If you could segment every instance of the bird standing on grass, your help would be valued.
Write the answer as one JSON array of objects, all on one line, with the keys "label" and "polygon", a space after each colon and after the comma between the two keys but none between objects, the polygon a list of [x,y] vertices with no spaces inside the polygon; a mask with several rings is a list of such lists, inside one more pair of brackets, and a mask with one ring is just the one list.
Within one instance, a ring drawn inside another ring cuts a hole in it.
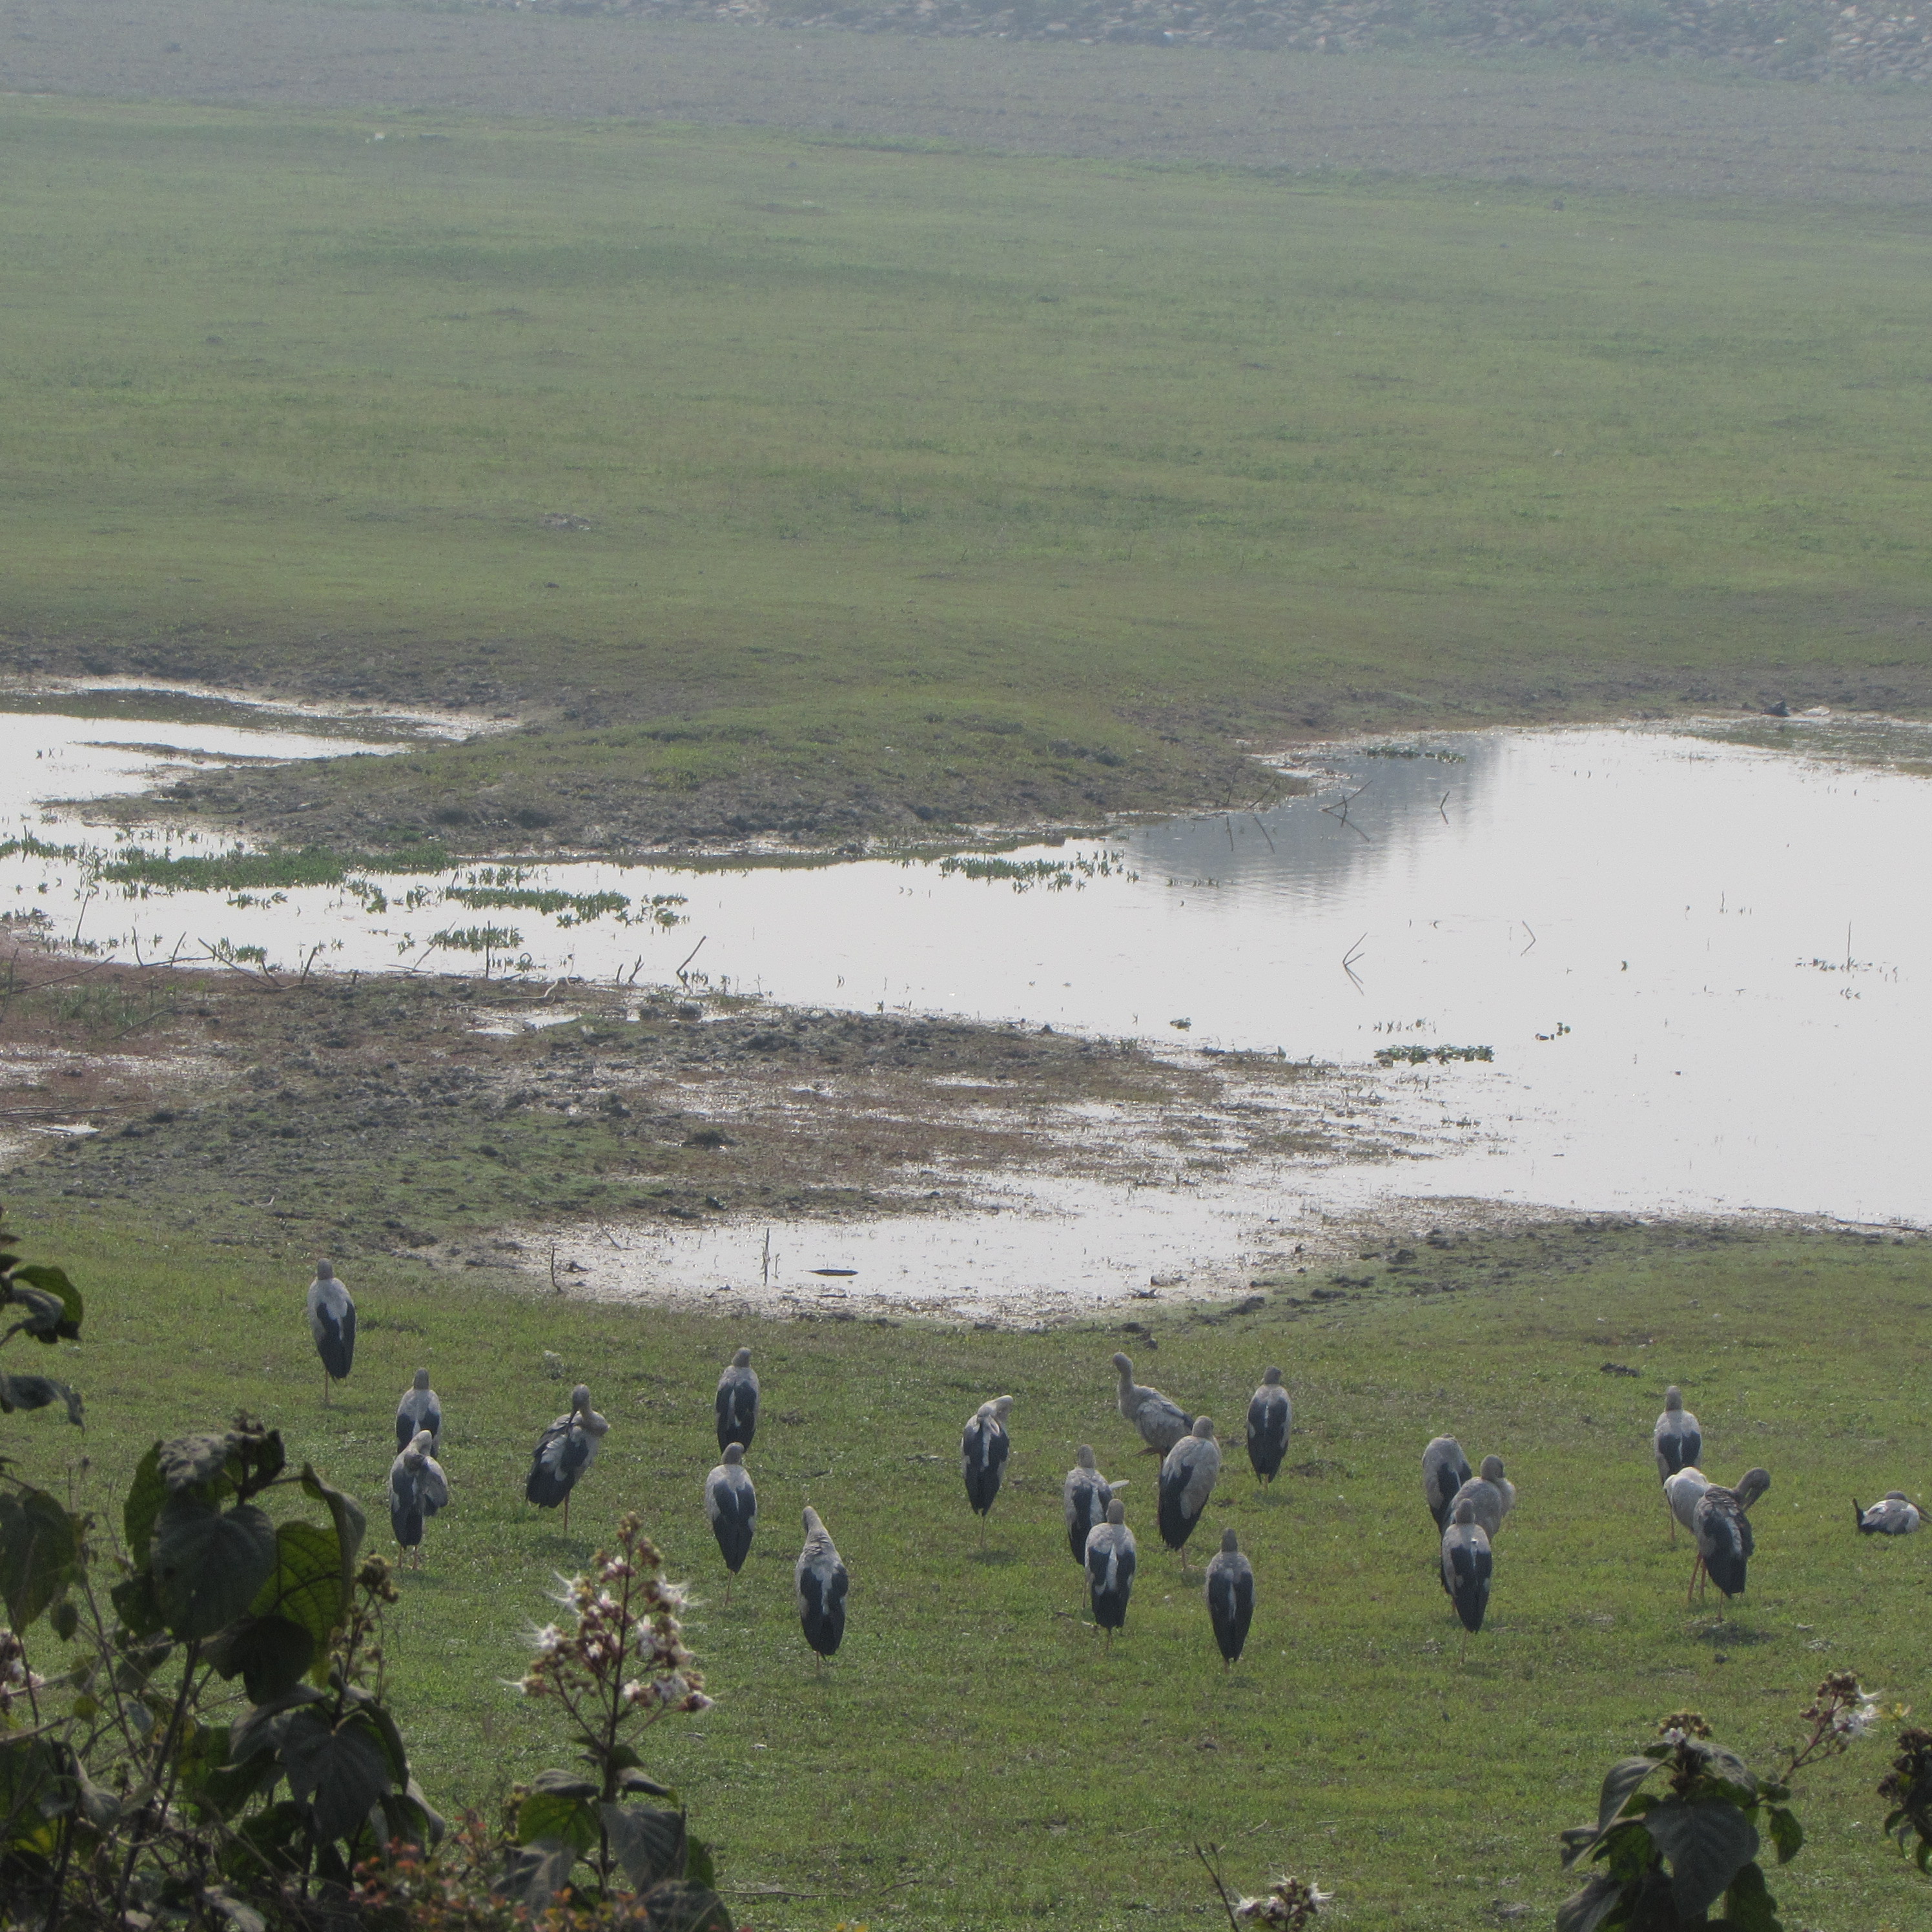
[{"label": "bird standing on grass", "polygon": [[1220,1551],[1208,1563],[1206,1575],[1205,1597],[1214,1635],[1226,1669],[1240,1658],[1252,1620],[1254,1602],[1254,1576],[1249,1559],[1239,1551],[1236,1531],[1232,1526],[1224,1532]]},{"label": "bird standing on grass", "polygon": [[732,1584],[748,1555],[757,1523],[757,1499],[753,1483],[743,1466],[743,1445],[734,1442],[725,1444],[722,1463],[709,1472],[704,1492],[705,1510],[729,1575],[725,1601],[729,1605]]},{"label": "bird standing on grass", "polygon": [[543,1432],[535,1448],[526,1489],[526,1499],[540,1508],[563,1507],[565,1530],[568,1532],[571,1492],[593,1461],[610,1426],[606,1419],[592,1408],[588,1385],[579,1384],[573,1390],[571,1411],[553,1421]]},{"label": "bird standing on grass", "polygon": [[[1680,1389],[1674,1385],[1666,1388],[1664,1410],[1658,1418],[1653,1430],[1653,1448],[1660,1484],[1667,1484],[1673,1476],[1701,1462],[1702,1444],[1700,1428],[1696,1416],[1684,1409]],[[1672,1510],[1670,1540],[1674,1546],[1677,1517]]]},{"label": "bird standing on grass", "polygon": [[1094,1528],[1107,1521],[1106,1510],[1116,1493],[1130,1485],[1125,1479],[1111,1484],[1098,1472],[1094,1450],[1090,1445],[1082,1444],[1076,1450],[1076,1466],[1068,1472],[1063,1484],[1064,1514],[1074,1560],[1084,1564],[1088,1537]]},{"label": "bird standing on grass", "polygon": [[1861,1534],[1894,1537],[1910,1534],[1919,1528],[1924,1520],[1923,1512],[1902,1492],[1893,1491],[1868,1508],[1863,1508],[1853,1498],[1856,1526]]},{"label": "bird standing on grass", "polygon": [[1480,1474],[1466,1480],[1453,1497],[1450,1510],[1452,1519],[1455,1504],[1467,1498],[1473,1504],[1474,1520],[1492,1540],[1498,1533],[1502,1521],[1515,1504],[1515,1488],[1504,1475],[1501,1458],[1492,1455],[1484,1459]]},{"label": "bird standing on grass", "polygon": [[445,1473],[434,1456],[432,1433],[426,1428],[418,1432],[393,1460],[388,1478],[388,1494],[392,1525],[397,1540],[415,1567],[420,1567],[424,1522],[449,1502],[449,1490]]},{"label": "bird standing on grass", "polygon": [[1439,1532],[1447,1528],[1450,1520],[1452,1506],[1456,1494],[1474,1473],[1456,1438],[1443,1435],[1431,1440],[1421,1457],[1424,1499]]},{"label": "bird standing on grass", "polygon": [[324,1406],[328,1406],[332,1382],[349,1378],[352,1366],[356,1336],[356,1304],[327,1258],[316,1262],[316,1274],[307,1292],[307,1306],[314,1343],[325,1370]]},{"label": "bird standing on grass", "polygon": [[752,1446],[759,1416],[760,1390],[758,1376],[750,1366],[751,1349],[740,1347],[720,1376],[716,1396],[716,1434],[720,1453],[734,1442],[747,1450]]},{"label": "bird standing on grass", "polygon": [[1473,1502],[1466,1496],[1456,1503],[1442,1540],[1441,1574],[1444,1588],[1449,1596],[1466,1634],[1480,1631],[1490,1600],[1493,1567],[1492,1553],[1486,1533],[1476,1520]]},{"label": "bird standing on grass", "polygon": [[1748,1559],[1754,1552],[1754,1540],[1747,1512],[1772,1484],[1768,1472],[1758,1467],[1747,1472],[1734,1488],[1708,1486],[1697,1502],[1693,1514],[1693,1528],[1698,1549],[1698,1565],[1694,1568],[1692,1584],[1696,1585],[1699,1568],[1718,1585],[1726,1602],[1745,1592]]},{"label": "bird standing on grass", "polygon": [[1124,1353],[1116,1353],[1111,1360],[1119,1375],[1118,1408],[1123,1418],[1136,1428],[1150,1450],[1164,1455],[1189,1432],[1190,1418],[1184,1411],[1160,1391],[1132,1382],[1132,1362]]},{"label": "bird standing on grass", "polygon": [[1160,1477],[1157,1517],[1160,1533],[1168,1547],[1181,1555],[1183,1570],[1186,1570],[1185,1546],[1204,1510],[1220,1472],[1221,1458],[1211,1420],[1205,1416],[1196,1418],[1190,1433],[1178,1442],[1164,1460]]},{"label": "bird standing on grass", "polygon": [[823,1660],[836,1653],[844,1633],[849,1574],[815,1510],[808,1506],[803,1511],[805,1543],[795,1564],[795,1586],[803,1635],[815,1654],[814,1670],[821,1670]]},{"label": "bird standing on grass", "polygon": [[987,1517],[999,1492],[1004,1468],[1010,1452],[1010,1441],[1004,1423],[1013,1403],[1012,1396],[1004,1396],[982,1403],[963,1431],[961,1450],[962,1472],[970,1506],[981,1520],[982,1547],[986,1539]]},{"label": "bird standing on grass", "polygon": [[1694,1516],[1696,1504],[1710,1485],[1708,1479],[1696,1467],[1687,1467],[1672,1475],[1664,1483],[1664,1492],[1675,1525],[1680,1525],[1695,1539]]},{"label": "bird standing on grass", "polygon": [[1090,1531],[1083,1558],[1095,1624],[1106,1632],[1110,1644],[1114,1634],[1124,1626],[1137,1563],[1136,1545],[1132,1532],[1124,1524],[1124,1503],[1117,1496],[1108,1505],[1106,1520]]},{"label": "bird standing on grass", "polygon": [[1292,1420],[1292,1402],[1282,1384],[1282,1371],[1276,1366],[1266,1370],[1262,1385],[1256,1389],[1248,1406],[1246,1424],[1246,1450],[1257,1480],[1270,1484],[1280,1470],[1286,1453]]},{"label": "bird standing on grass", "polygon": [[430,1388],[428,1370],[420,1368],[415,1371],[411,1388],[404,1392],[399,1402],[394,1422],[398,1453],[406,1448],[418,1432],[427,1430],[431,1438],[430,1454],[439,1454],[443,1420],[439,1398]]}]

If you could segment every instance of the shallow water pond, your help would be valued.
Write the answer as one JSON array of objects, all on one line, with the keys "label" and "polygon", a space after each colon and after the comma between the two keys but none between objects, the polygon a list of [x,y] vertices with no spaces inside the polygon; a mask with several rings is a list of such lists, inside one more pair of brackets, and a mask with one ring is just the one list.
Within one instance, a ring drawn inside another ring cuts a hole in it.
[{"label": "shallow water pond", "polygon": [[[1364,1190],[1622,1210],[1780,1210],[1873,1221],[1932,1219],[1920,1126],[1932,1077],[1932,904],[1916,883],[1917,856],[1932,844],[1931,736],[1913,727],[1808,721],[1688,730],[1527,730],[1450,735],[1324,753],[1314,793],[1261,814],[1186,819],[984,860],[698,871],[590,862],[380,878],[280,890],[188,891],[101,876],[98,854],[117,846],[38,802],[140,787],[164,754],[317,756],[362,748],[236,723],[115,721],[111,752],[100,718],[0,718],[12,808],[44,845],[92,847],[71,858],[18,851],[0,866],[0,901],[118,957],[192,958],[214,945],[336,970],[410,967],[698,982],[807,1004],[937,1011],[1142,1037],[1191,1050],[1238,1048],[1354,1063],[1388,1055],[1398,1111],[1436,1127],[1433,1154],[1319,1186],[1359,1203]],[[153,827],[125,842],[181,856],[220,849]]]}]

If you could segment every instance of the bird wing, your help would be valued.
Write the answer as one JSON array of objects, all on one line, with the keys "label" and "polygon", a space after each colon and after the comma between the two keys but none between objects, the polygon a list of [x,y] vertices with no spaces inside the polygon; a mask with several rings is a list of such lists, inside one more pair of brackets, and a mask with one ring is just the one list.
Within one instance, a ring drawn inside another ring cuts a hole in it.
[{"label": "bird wing", "polygon": [[446,1472],[434,1458],[424,1457],[420,1489],[426,1514],[431,1514],[448,1504],[451,1496]]},{"label": "bird wing", "polygon": [[399,1403],[395,1418],[395,1430],[398,1452],[406,1448],[416,1432],[411,1399],[415,1391],[406,1392]]}]

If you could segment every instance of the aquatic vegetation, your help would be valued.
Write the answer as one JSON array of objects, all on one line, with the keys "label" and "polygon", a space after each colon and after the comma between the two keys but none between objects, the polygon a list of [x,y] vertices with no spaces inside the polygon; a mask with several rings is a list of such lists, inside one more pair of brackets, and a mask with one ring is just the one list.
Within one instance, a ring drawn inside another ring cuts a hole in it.
[{"label": "aquatic vegetation", "polygon": [[1386,1066],[1398,1064],[1420,1065],[1432,1062],[1445,1064],[1453,1062],[1492,1062],[1494,1049],[1489,1046],[1424,1047],[1417,1044],[1376,1049],[1374,1057],[1378,1065]]},{"label": "aquatic vegetation", "polygon": [[1059,860],[1012,860],[998,856],[954,854],[938,861],[937,869],[943,876],[1007,882],[1022,892],[1041,884],[1050,890],[1080,890],[1088,880],[1118,876],[1132,882],[1140,875],[1110,855]]},{"label": "aquatic vegetation", "polygon": [[562,890],[486,884],[446,888],[443,898],[474,910],[502,909],[532,910],[558,916],[560,925],[567,927],[611,914],[623,925],[648,922],[668,928],[683,922],[684,916],[675,909],[687,902],[682,894],[658,894],[642,902],[634,916],[631,913],[632,902],[626,896],[610,891],[576,895]]},{"label": "aquatic vegetation", "polygon": [[[106,883],[158,886],[170,891],[232,891],[343,884],[354,874],[435,872],[447,868],[449,855],[440,846],[420,844],[381,854],[340,854],[318,847],[185,855],[123,845],[112,854],[67,848],[50,851],[47,856],[80,858],[95,878]],[[16,842],[10,850],[26,851],[29,847]],[[0,847],[0,856],[7,856],[10,848]]]}]

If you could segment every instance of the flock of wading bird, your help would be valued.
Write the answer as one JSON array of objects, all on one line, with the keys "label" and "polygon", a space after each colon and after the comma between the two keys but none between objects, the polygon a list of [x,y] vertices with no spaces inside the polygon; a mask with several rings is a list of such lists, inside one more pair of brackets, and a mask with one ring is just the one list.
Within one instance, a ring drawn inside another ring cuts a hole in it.
[{"label": "flock of wading bird", "polygon": [[[1765,1468],[1752,1468],[1731,1488],[1712,1484],[1697,1466],[1704,1447],[1700,1426],[1672,1385],[1652,1436],[1673,1545],[1681,1523],[1696,1548],[1686,1606],[1706,1577],[1729,1599],[1744,1593],[1754,1540],[1748,1512],[1772,1484]],[[1421,1456],[1424,1498],[1440,1535],[1439,1576],[1466,1636],[1481,1630],[1492,1592],[1495,1541],[1517,1497],[1500,1456],[1487,1455],[1474,1472],[1458,1441],[1446,1435],[1432,1438]],[[1186,1570],[1186,1550],[1220,1475],[1222,1455],[1211,1419],[1190,1414],[1160,1390],[1135,1383],[1130,1358],[1115,1353],[1118,1412],[1160,1460],[1156,1519],[1162,1540]],[[1109,1641],[1125,1624],[1138,1562],[1135,1536],[1125,1522],[1124,1479],[1111,1483],[1100,1472],[1092,1447],[1082,1444],[1061,1486],[1070,1553],[1084,1570],[1094,1623]],[[703,1502],[731,1585],[748,1557],[758,1524],[758,1496],[744,1460],[758,1430],[762,1391],[747,1348],[739,1348],[718,1380],[714,1411],[721,1461],[706,1477]],[[406,1560],[419,1564],[425,1522],[450,1501],[448,1482],[438,1460],[443,1412],[426,1370],[418,1370],[398,1405],[388,1493],[392,1528]],[[531,1504],[568,1510],[572,1492],[591,1466],[610,1426],[579,1384],[567,1412],[543,1429],[535,1446],[524,1492]],[[802,1634],[819,1664],[838,1650],[844,1629],[850,1575],[817,1510],[803,1509],[804,1543],[794,1569]],[[1226,1669],[1241,1657],[1255,1611],[1255,1574],[1232,1526],[1206,1567],[1204,1596],[1211,1630]],[[1004,1395],[981,1403],[962,1435],[962,1469],[969,1505],[986,1529],[1012,1448],[1006,1424],[1014,1400]],[[352,1369],[356,1326],[353,1300],[326,1260],[308,1292],[310,1329],[325,1370],[324,1400]],[[1270,1485],[1286,1458],[1293,1408],[1280,1368],[1269,1367],[1247,1405],[1245,1446],[1257,1483]],[[1924,1514],[1899,1490],[1867,1509],[1853,1501],[1859,1533],[1898,1537],[1918,1530]]]}]

